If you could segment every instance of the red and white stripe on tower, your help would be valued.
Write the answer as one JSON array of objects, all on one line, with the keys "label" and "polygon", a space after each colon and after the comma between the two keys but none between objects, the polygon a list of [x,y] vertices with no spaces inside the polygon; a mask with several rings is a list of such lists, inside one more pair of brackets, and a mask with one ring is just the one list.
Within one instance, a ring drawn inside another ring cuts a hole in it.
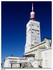
[{"label": "red and white stripe on tower", "polygon": [[34,6],[32,2],[32,12],[30,14],[30,19],[34,19],[35,17]]}]

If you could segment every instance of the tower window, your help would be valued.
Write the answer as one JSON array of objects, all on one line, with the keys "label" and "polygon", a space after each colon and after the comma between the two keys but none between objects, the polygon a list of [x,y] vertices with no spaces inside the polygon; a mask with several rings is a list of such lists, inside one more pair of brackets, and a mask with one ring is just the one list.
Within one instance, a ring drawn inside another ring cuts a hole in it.
[{"label": "tower window", "polygon": [[35,29],[31,29],[34,30],[35,32]]},{"label": "tower window", "polygon": [[32,25],[33,27],[33,24]]},{"label": "tower window", "polygon": [[39,27],[38,25],[37,27]]},{"label": "tower window", "polygon": [[40,32],[39,31],[39,30],[32,29],[32,30]]},{"label": "tower window", "polygon": [[36,38],[35,39],[36,41]]},{"label": "tower window", "polygon": [[38,31],[39,33],[39,30],[35,30]]},{"label": "tower window", "polygon": [[33,33],[33,32],[32,31],[32,33]]},{"label": "tower window", "polygon": [[38,42],[33,42],[36,44],[38,44]]},{"label": "tower window", "polygon": [[38,33],[37,33],[38,35],[40,34]]},{"label": "tower window", "polygon": [[34,46],[32,43],[31,46]]},{"label": "tower window", "polygon": [[50,42],[50,46],[51,48],[51,44]]}]

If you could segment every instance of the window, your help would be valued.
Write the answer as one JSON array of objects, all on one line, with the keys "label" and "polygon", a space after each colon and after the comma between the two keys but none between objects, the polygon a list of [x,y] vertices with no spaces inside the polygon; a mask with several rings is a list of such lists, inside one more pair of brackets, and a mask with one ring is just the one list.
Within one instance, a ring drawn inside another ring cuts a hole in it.
[{"label": "window", "polygon": [[40,34],[38,33],[37,33],[38,35]]},{"label": "window", "polygon": [[39,30],[35,30],[38,31],[39,33]]},{"label": "window", "polygon": [[51,48],[51,44],[50,42],[50,46]]},{"label": "window", "polygon": [[34,30],[36,29],[31,29]]},{"label": "window", "polygon": [[39,30],[32,29],[32,30],[40,32],[39,31]]},{"label": "window", "polygon": [[30,32],[33,33],[35,32]]},{"label": "window", "polygon": [[34,43],[34,44],[38,44],[40,42],[37,41],[35,42]]},{"label": "window", "polygon": [[37,27],[39,27],[38,25]]},{"label": "window", "polygon": [[34,46],[32,43],[31,46]]},{"label": "window", "polygon": [[32,25],[33,27],[33,24]]},{"label": "window", "polygon": [[35,39],[36,41],[36,38]]}]

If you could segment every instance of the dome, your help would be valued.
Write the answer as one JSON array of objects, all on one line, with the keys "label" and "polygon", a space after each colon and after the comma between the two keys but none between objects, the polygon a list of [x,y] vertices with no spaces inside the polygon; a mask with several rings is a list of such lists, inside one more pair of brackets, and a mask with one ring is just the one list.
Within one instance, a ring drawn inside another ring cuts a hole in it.
[{"label": "dome", "polygon": [[34,19],[35,18],[35,14],[33,4],[32,2],[32,12],[30,14],[30,19]]},{"label": "dome", "polygon": [[33,10],[30,14],[33,15],[31,14],[35,14],[35,12]]}]

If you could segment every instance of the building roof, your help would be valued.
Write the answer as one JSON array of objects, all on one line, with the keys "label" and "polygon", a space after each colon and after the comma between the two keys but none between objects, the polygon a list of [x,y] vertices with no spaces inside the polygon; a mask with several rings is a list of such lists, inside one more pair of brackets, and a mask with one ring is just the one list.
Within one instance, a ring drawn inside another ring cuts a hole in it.
[{"label": "building roof", "polygon": [[27,57],[12,57],[10,56],[8,57],[4,60],[11,59],[15,59],[16,60],[21,59],[25,59]]},{"label": "building roof", "polygon": [[43,44],[47,42],[44,41],[42,42],[41,42],[33,47],[29,48],[31,49]]}]

